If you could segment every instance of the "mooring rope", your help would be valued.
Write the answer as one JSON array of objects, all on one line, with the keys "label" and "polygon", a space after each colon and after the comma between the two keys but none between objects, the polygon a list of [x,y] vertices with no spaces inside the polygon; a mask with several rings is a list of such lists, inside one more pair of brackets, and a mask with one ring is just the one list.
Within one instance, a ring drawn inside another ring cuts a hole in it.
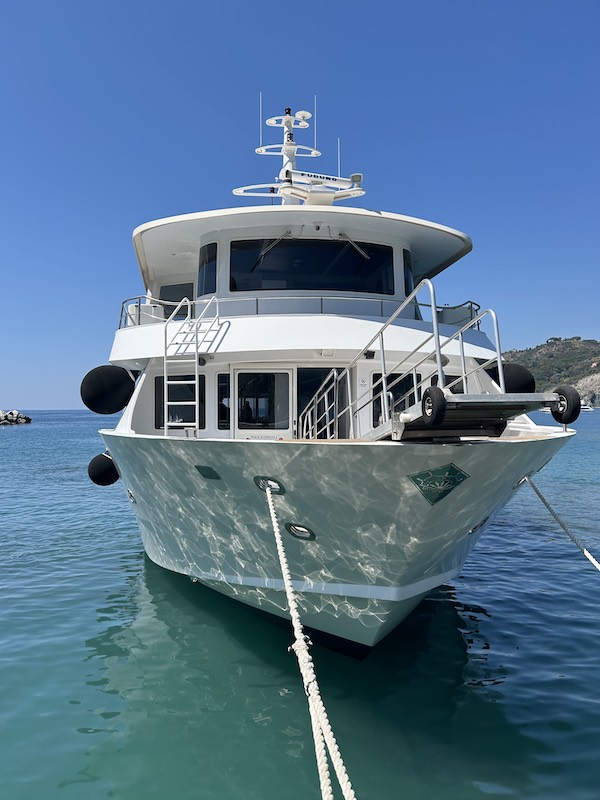
[{"label": "mooring rope", "polygon": [[573,542],[580,550],[587,559],[600,571],[600,564],[573,534],[567,526],[553,509],[541,492],[529,477],[526,477],[525,479],[552,516]]},{"label": "mooring rope", "polygon": [[326,800],[334,800],[327,756],[328,751],[341,789],[345,800],[355,800],[356,796],[352,787],[325,709],[309,649],[310,639],[304,634],[290,572],[270,487],[266,482],[265,488],[281,570],[295,638],[290,648],[296,655],[308,701],[322,798]]}]

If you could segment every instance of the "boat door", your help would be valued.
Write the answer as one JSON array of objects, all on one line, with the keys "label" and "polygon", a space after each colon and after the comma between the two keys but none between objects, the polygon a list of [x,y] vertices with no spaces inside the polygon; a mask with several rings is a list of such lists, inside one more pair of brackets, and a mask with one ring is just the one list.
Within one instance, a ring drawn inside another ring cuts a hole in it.
[{"label": "boat door", "polygon": [[293,370],[289,369],[266,370],[246,368],[234,371],[234,437],[242,439],[293,439],[294,418],[293,413]]}]

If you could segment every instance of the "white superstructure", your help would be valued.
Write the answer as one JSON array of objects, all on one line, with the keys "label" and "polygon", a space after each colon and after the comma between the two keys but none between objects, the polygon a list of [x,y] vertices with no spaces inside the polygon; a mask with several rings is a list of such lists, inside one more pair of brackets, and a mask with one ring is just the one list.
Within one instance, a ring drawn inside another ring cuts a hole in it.
[{"label": "white superstructure", "polygon": [[[286,616],[286,602],[266,504],[265,480],[273,489],[294,582],[309,627],[365,645],[373,645],[401,621],[429,590],[454,578],[490,519],[507,502],[523,479],[537,472],[574,433],[564,426],[576,416],[579,397],[567,386],[552,393],[538,394],[524,369],[502,366],[496,316],[471,302],[456,307],[438,306],[431,279],[471,250],[469,237],[442,225],[392,213],[336,206],[334,202],[364,194],[361,174],[345,178],[297,169],[298,156],[318,157],[317,149],[296,144],[294,130],[308,127],[309,113],[287,111],[267,124],[284,129],[282,144],[260,146],[256,152],[283,158],[276,181],[235,189],[237,195],[264,196],[268,205],[203,212],[155,221],[136,228],[133,239],[146,293],[124,303],[108,366],[97,368],[85,377],[81,394],[92,409],[107,413],[128,404],[115,430],[101,430],[108,451],[89,465],[92,478],[104,484],[120,475],[136,514],[147,554],[153,561],[271,613]],[[562,427],[534,426],[525,412],[548,405]],[[491,339],[480,327],[488,319]]]}]

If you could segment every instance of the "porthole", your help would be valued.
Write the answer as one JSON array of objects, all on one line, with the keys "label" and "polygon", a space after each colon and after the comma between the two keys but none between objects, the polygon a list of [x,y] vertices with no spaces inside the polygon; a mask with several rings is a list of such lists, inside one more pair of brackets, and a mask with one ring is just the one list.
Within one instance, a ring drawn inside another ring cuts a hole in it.
[{"label": "porthole", "polygon": [[285,528],[291,535],[298,539],[305,541],[310,541],[315,540],[316,537],[313,531],[306,526],[294,523],[286,523]]},{"label": "porthole", "polygon": [[285,493],[285,490],[282,484],[278,481],[276,479],[264,476],[254,476],[254,482],[258,488],[265,492],[268,487],[272,494],[276,494],[281,495]]}]

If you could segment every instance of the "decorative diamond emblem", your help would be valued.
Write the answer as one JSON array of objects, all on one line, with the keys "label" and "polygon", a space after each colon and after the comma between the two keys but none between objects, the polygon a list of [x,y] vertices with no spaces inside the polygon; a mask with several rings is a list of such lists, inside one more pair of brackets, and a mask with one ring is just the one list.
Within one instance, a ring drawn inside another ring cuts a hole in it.
[{"label": "decorative diamond emblem", "polygon": [[409,478],[432,506],[444,498],[460,484],[470,476],[452,463],[431,470],[427,470],[407,477]]}]

